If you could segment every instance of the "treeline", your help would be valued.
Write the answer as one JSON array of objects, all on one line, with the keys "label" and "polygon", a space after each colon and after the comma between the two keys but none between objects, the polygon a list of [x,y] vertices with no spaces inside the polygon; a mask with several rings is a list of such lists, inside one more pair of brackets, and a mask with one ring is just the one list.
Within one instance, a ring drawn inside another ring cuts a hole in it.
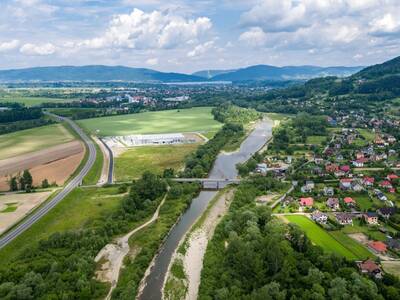
[{"label": "treeline", "polygon": [[255,197],[263,193],[265,188],[272,191],[276,188],[275,180],[267,177],[261,182],[249,182],[240,185],[236,192],[228,214],[224,218],[218,226],[212,239],[208,244],[203,267],[198,299],[202,300],[215,299],[221,300],[242,299],[246,300],[281,299],[380,299],[400,299],[400,281],[392,275],[385,274],[382,280],[373,280],[359,273],[354,263],[348,261],[340,256],[323,252],[322,248],[313,245],[303,232],[296,225],[286,224],[271,216],[270,208],[263,206],[255,206]]},{"label": "treeline", "polygon": [[[35,246],[28,249],[8,265],[0,264],[0,299],[93,299],[104,297],[107,287],[94,279],[96,266],[94,258],[97,254],[115,235],[127,232],[134,222],[142,221],[153,213],[167,190],[167,184],[164,180],[151,173],[145,173],[141,178],[132,184],[129,195],[125,197],[119,208],[112,213],[92,221],[84,229],[55,233],[47,239],[42,240]],[[122,187],[121,192],[125,192]]]},{"label": "treeline", "polygon": [[45,118],[39,118],[41,119],[28,120],[24,121],[20,121],[9,123],[0,124],[0,135],[17,131],[43,126],[55,123],[55,121]]},{"label": "treeline", "polygon": [[206,176],[211,169],[215,160],[217,156],[224,146],[232,140],[244,135],[245,133],[242,125],[238,124],[228,123],[223,126],[221,130],[219,130],[215,136],[205,144],[198,147],[195,153],[188,156],[185,161],[185,169],[180,176],[184,177],[189,178],[191,177],[196,178],[201,178]]},{"label": "treeline", "polygon": [[40,119],[43,115],[43,114],[40,108],[27,108],[23,107],[21,108],[13,108],[2,111],[0,111],[0,124],[27,120]]},{"label": "treeline", "polygon": [[244,125],[257,120],[261,118],[262,116],[260,113],[253,109],[249,109],[243,108],[233,105],[229,103],[225,103],[213,108],[212,112],[214,119],[222,123],[235,123]]}]

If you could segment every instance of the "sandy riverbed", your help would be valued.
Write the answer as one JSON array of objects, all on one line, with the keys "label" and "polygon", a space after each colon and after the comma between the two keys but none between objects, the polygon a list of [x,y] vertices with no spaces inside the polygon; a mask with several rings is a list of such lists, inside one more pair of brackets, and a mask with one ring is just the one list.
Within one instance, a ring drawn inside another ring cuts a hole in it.
[{"label": "sandy riverbed", "polygon": [[[192,231],[189,232],[189,238],[183,237],[181,243],[186,242],[187,244],[186,253],[183,255],[179,253],[175,253],[170,265],[170,267],[177,260],[182,261],[187,281],[182,283],[186,290],[186,295],[181,294],[183,299],[190,300],[197,299],[199,284],[200,286],[201,273],[203,261],[208,242],[212,237],[215,229],[221,219],[226,213],[233,197],[234,192],[233,190],[229,190],[221,195],[219,197],[206,212],[205,217],[201,225]],[[168,280],[176,280],[169,271],[166,277],[165,285]],[[163,292],[163,299],[171,299],[170,295]]]}]

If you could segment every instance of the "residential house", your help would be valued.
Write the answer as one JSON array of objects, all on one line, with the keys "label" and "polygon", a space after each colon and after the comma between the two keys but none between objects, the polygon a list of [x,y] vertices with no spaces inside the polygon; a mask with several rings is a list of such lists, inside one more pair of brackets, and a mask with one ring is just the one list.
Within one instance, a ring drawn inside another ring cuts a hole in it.
[{"label": "residential house", "polygon": [[353,181],[351,187],[352,190],[358,192],[363,191],[364,189],[364,188],[359,182],[355,181]]},{"label": "residential house", "polygon": [[353,225],[353,218],[352,214],[348,213],[336,213],[335,216],[338,223],[342,225]]},{"label": "residential house", "polygon": [[340,188],[343,190],[347,190],[351,189],[352,185],[352,181],[354,181],[350,178],[344,178],[340,180]]},{"label": "residential house", "polygon": [[327,196],[333,196],[334,194],[334,188],[332,187],[324,187],[324,195]]},{"label": "residential house", "polygon": [[381,278],[382,276],[382,271],[379,265],[374,262],[373,260],[370,259],[356,263],[361,273],[376,277],[377,278]]},{"label": "residential house", "polygon": [[381,187],[387,189],[392,189],[393,187],[390,181],[386,180],[385,180],[379,183],[380,188]]},{"label": "residential house", "polygon": [[313,219],[314,221],[322,224],[326,224],[328,218],[327,214],[321,212],[317,210],[311,214],[312,221]]},{"label": "residential house", "polygon": [[263,163],[259,163],[261,164],[257,164],[256,171],[257,173],[266,174],[267,172],[267,168],[268,170],[267,164]]},{"label": "residential house", "polygon": [[378,225],[378,217],[377,213],[373,212],[368,212],[363,214],[363,217],[367,224],[372,225]]},{"label": "residential house", "polygon": [[388,219],[396,213],[396,208],[394,207],[383,207],[379,209],[378,208],[377,212],[380,216],[386,219]]},{"label": "residential house", "polygon": [[395,174],[391,174],[387,175],[387,180],[391,181],[396,180],[400,177],[399,176]]},{"label": "residential house", "polygon": [[386,242],[387,246],[391,249],[396,251],[400,251],[400,239],[388,238]]},{"label": "residential house", "polygon": [[336,164],[327,164],[325,167],[326,172],[329,173],[334,173],[338,171],[339,171],[339,166]]},{"label": "residential house", "polygon": [[368,163],[368,159],[364,158],[359,158],[361,159],[358,159],[354,161],[352,161],[353,166],[358,167],[364,167],[364,165],[367,161]]},{"label": "residential house", "polygon": [[376,253],[381,254],[386,253],[387,251],[387,245],[384,243],[380,241],[372,241],[368,243],[368,247],[373,251]]},{"label": "residential house", "polygon": [[349,165],[342,165],[344,166],[340,166],[340,170],[346,173],[350,172],[351,169]]},{"label": "residential house", "polygon": [[365,177],[364,176],[363,181],[364,186],[370,187],[374,185],[375,179],[376,178],[370,177]]},{"label": "residential house", "polygon": [[375,188],[374,192],[378,199],[382,201],[387,201],[387,198],[380,190],[376,189]]},{"label": "residential house", "polygon": [[322,164],[323,164],[324,160],[323,158],[318,156],[319,157],[314,157],[314,160],[315,164],[319,164],[317,165]]},{"label": "residential house", "polygon": [[313,205],[314,199],[311,197],[303,197],[305,198],[300,198],[299,201],[300,206],[307,207],[312,207]]},{"label": "residential house", "polygon": [[331,209],[335,211],[335,210],[339,210],[340,208],[340,206],[338,198],[328,198],[328,199],[326,203],[327,207],[329,207]]},{"label": "residential house", "polygon": [[346,205],[350,207],[354,207],[356,203],[354,199],[350,197],[345,197],[343,200],[345,204]]},{"label": "residential house", "polygon": [[301,187],[301,191],[304,193],[308,193],[312,191],[315,187],[315,185],[313,181],[306,181],[305,185]]}]

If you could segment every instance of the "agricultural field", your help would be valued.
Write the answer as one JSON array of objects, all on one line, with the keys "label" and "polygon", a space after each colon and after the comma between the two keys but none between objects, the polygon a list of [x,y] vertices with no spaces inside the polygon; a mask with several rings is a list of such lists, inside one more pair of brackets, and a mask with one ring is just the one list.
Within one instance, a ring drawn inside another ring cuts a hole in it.
[{"label": "agricultural field", "polygon": [[143,172],[148,171],[155,173],[161,174],[164,169],[169,168],[175,169],[176,171],[183,167],[184,159],[187,155],[195,151],[200,144],[183,144],[181,145],[149,146],[144,146],[131,148],[115,159],[115,174],[117,181],[126,181],[140,177]]},{"label": "agricultural field", "polygon": [[189,132],[202,132],[215,131],[223,125],[214,119],[211,113],[211,107],[199,107],[189,109],[160,111],[116,116],[88,119],[77,121],[81,126],[91,133],[101,136],[122,136],[136,134],[174,133]]},{"label": "agricultural field", "polygon": [[30,107],[40,105],[44,103],[60,103],[71,102],[77,99],[73,99],[54,98],[40,97],[31,97],[21,96],[15,95],[17,96],[6,95],[8,96],[4,96],[0,97],[0,104],[6,102],[14,102],[18,103],[23,104],[28,107]]},{"label": "agricultural field", "polygon": [[31,248],[33,244],[40,240],[49,237],[52,233],[83,228],[88,222],[113,211],[117,208],[124,195],[118,193],[118,187],[109,187],[107,188],[78,188],[73,191],[62,201],[46,215],[6,247],[0,250],[0,261],[5,263],[13,259],[26,249]]},{"label": "agricultural field", "polygon": [[0,135],[0,160],[40,150],[61,144],[69,142],[75,139],[73,135],[61,124],[54,124],[46,126],[19,131],[7,134]]},{"label": "agricultural field", "polygon": [[337,239],[335,235],[331,235],[305,216],[292,215],[284,217],[290,222],[298,225],[306,234],[311,241],[315,244],[321,247],[328,252],[334,252],[339,254],[351,260],[362,259],[366,257],[367,253],[363,251],[363,249],[359,247],[360,245],[350,239],[347,239],[346,236],[341,236]]}]

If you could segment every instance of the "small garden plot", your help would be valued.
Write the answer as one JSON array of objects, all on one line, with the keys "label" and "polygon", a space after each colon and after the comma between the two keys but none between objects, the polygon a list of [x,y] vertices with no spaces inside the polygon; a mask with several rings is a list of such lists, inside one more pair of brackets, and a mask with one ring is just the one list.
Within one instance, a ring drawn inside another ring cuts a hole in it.
[{"label": "small garden plot", "polygon": [[307,138],[306,144],[307,142],[307,144],[318,145],[318,146],[323,145],[321,144],[327,140],[327,136],[310,136],[308,137]]},{"label": "small garden plot", "polygon": [[12,203],[5,203],[3,208],[0,208],[0,213],[8,213],[16,211],[18,207],[18,203],[14,202]]}]

